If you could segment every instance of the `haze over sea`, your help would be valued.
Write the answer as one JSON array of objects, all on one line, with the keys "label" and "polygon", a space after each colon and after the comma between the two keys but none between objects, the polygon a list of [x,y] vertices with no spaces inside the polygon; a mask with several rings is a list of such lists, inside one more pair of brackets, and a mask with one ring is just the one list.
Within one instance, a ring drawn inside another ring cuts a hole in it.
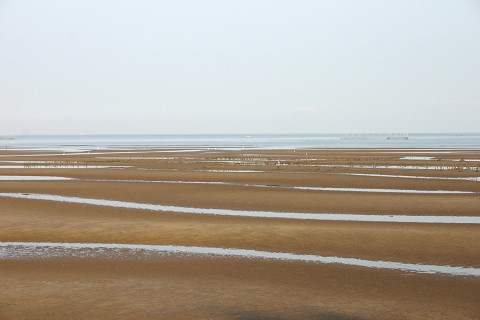
[{"label": "haze over sea", "polygon": [[[303,133],[301,134],[183,134],[168,135],[164,134],[154,135],[23,135],[15,136],[13,140],[0,140],[0,148],[27,148],[71,150],[99,148],[174,146],[196,146],[275,149],[311,148],[315,147],[322,148],[457,148],[461,149],[480,148],[480,133],[426,133],[408,134],[408,140],[387,139],[388,136],[395,137],[403,137],[403,134],[357,134],[323,133]],[[344,139],[352,137],[354,139]]]}]

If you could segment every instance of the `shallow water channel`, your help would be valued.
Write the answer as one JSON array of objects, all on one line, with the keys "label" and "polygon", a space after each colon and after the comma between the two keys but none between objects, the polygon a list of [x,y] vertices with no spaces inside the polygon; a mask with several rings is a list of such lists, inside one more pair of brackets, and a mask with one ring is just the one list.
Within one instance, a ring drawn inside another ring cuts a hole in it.
[{"label": "shallow water channel", "polygon": [[186,207],[132,202],[112,200],[75,197],[47,194],[25,193],[0,193],[0,197],[24,199],[53,201],[71,203],[75,203],[122,208],[135,209],[164,212],[171,212],[193,214],[218,215],[227,216],[255,217],[288,219],[309,220],[348,221],[381,222],[414,223],[443,223],[466,224],[480,224],[480,217],[474,216],[437,216],[431,215],[427,216],[421,215],[382,215],[350,214],[326,213],[310,213],[288,212],[260,211],[237,210],[227,209],[203,208]]},{"label": "shallow water channel", "polygon": [[410,272],[435,274],[436,273],[460,276],[480,276],[480,269],[471,267],[416,264],[408,263],[328,256],[263,251],[243,249],[207,247],[197,247],[166,245],[118,244],[90,243],[56,243],[34,242],[0,242],[0,259],[55,258],[96,258],[129,259],[163,258],[171,256],[195,256],[230,257],[256,259],[264,259],[294,261],[328,264],[339,264],[371,268],[400,270]]}]

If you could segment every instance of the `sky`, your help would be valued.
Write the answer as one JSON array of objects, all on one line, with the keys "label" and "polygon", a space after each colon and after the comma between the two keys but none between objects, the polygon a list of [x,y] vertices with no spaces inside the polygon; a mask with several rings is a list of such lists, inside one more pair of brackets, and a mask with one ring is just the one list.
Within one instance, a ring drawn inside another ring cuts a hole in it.
[{"label": "sky", "polygon": [[374,0],[310,0],[164,0],[88,0],[76,1],[54,0],[0,0],[0,134],[147,134],[210,133],[333,133],[338,132],[403,133],[426,132],[480,132],[480,0],[410,0],[396,1]]}]

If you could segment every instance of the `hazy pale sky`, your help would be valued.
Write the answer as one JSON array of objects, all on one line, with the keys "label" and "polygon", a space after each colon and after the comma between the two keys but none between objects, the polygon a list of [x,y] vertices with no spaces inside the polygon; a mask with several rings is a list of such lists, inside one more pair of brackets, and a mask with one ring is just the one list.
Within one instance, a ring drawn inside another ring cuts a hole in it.
[{"label": "hazy pale sky", "polygon": [[333,1],[237,0],[199,1],[187,0],[152,1],[94,0],[71,1],[59,0],[0,0],[0,134],[155,133],[408,132],[478,132],[480,127],[480,0],[475,0]]}]

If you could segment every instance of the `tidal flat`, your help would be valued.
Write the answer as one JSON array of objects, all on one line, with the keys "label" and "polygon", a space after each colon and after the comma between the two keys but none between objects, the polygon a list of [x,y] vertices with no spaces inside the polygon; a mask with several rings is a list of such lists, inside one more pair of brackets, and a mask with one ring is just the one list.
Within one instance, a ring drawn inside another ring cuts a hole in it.
[{"label": "tidal flat", "polygon": [[57,153],[38,150],[1,150],[0,174],[0,319],[64,318],[145,319],[478,319],[480,305],[480,150],[441,149],[325,149],[260,150],[220,149],[196,146],[192,148],[129,148]]}]

